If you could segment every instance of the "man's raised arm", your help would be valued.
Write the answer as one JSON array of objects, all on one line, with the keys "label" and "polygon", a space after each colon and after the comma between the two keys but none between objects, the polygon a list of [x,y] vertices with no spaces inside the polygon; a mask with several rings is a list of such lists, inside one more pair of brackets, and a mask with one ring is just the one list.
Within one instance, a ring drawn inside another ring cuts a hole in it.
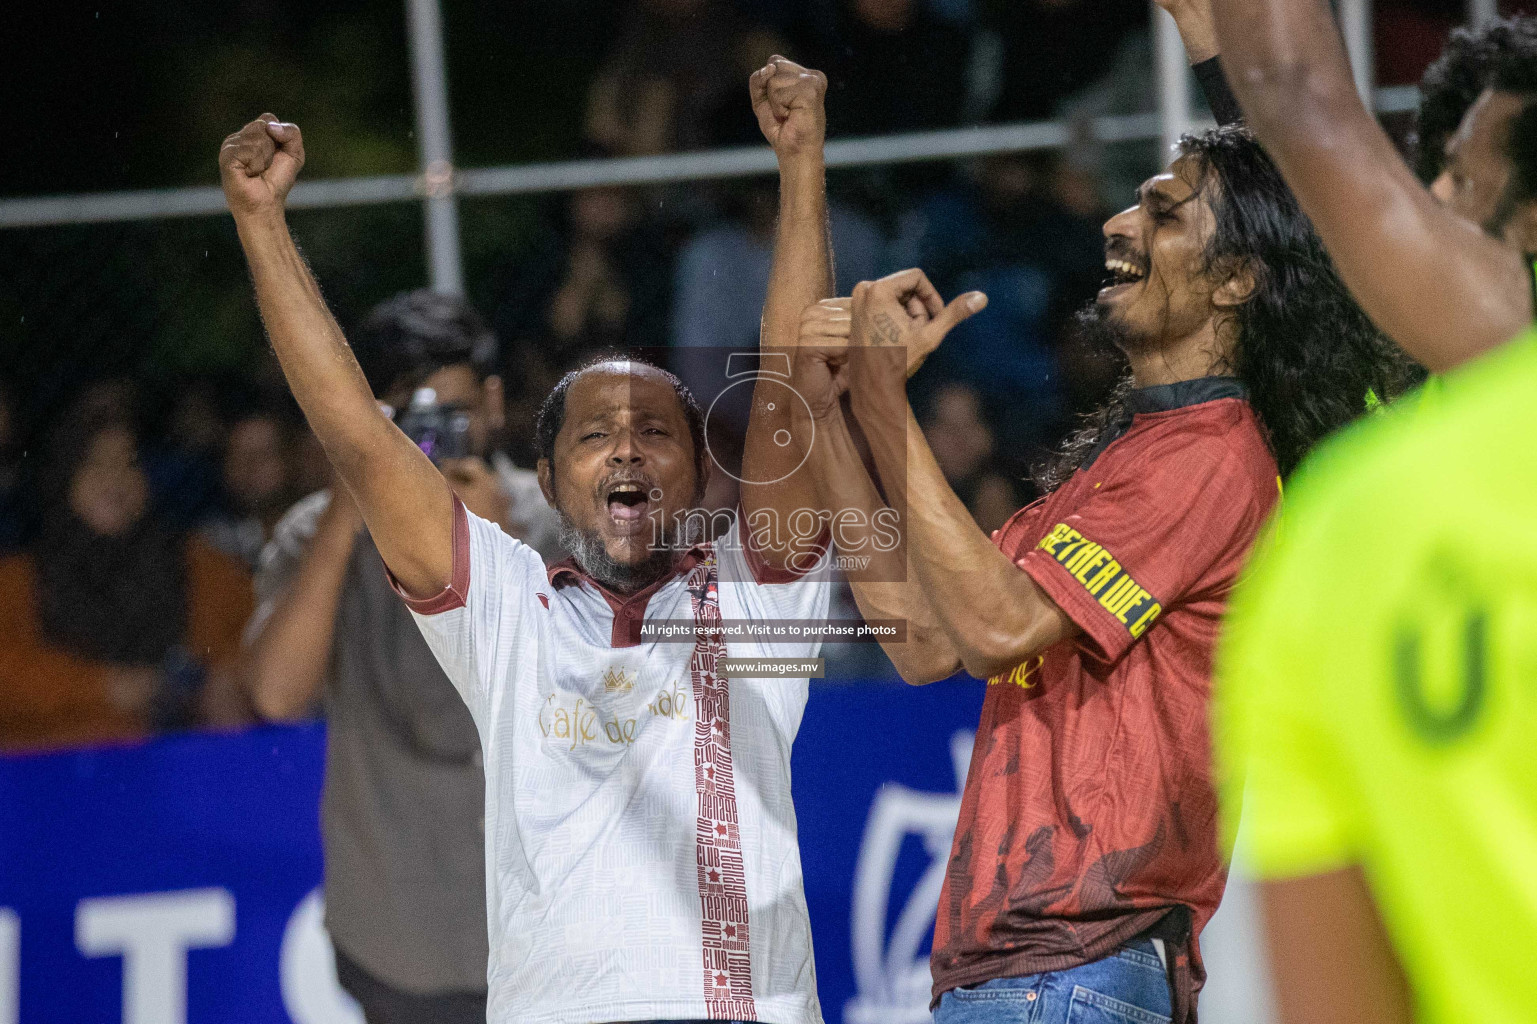
[{"label": "man's raised arm", "polygon": [[383,558],[402,587],[414,597],[430,597],[449,587],[452,574],[453,498],[447,484],[425,455],[380,411],[363,374],[287,229],[284,203],[305,159],[299,127],[265,114],[225,140],[219,158],[222,183],[250,267],[261,316],[290,387],[340,477],[351,492]]},{"label": "man's raised arm", "polygon": [[1533,316],[1528,269],[1517,253],[1443,207],[1418,183],[1356,91],[1343,43],[1327,0],[1212,0],[1218,41],[1229,80],[1254,131],[1276,161],[1323,240],[1347,285],[1372,319],[1405,350],[1433,371],[1442,371],[1506,341],[1531,323]]},{"label": "man's raised arm", "polygon": [[1226,80],[1219,52],[1214,23],[1209,0],[1156,0],[1158,6],[1167,11],[1174,21],[1186,50],[1188,61],[1218,125],[1230,125],[1242,121],[1242,111]]},{"label": "man's raised arm", "polygon": [[[824,166],[826,78],[822,74],[776,56],[750,80],[752,102],[760,127],[779,159],[780,203],[774,257],[760,333],[760,352],[765,361],[753,402],[743,458],[743,480],[773,483],[742,483],[742,511],[750,525],[764,512],[787,524],[803,509],[819,511],[818,495],[802,464],[807,452],[803,442],[795,437],[794,410],[784,387],[773,385],[774,358],[787,372],[793,366],[802,313],[808,306],[832,295],[834,285]],[[760,552],[769,563],[781,567],[791,563],[796,550]]]},{"label": "man's raised arm", "polygon": [[853,412],[868,438],[889,501],[908,510],[907,539],[914,579],[909,585],[918,587],[963,667],[976,678],[989,678],[1039,656],[1050,646],[1079,632],[1076,625],[1025,572],[992,543],[948,484],[907,402],[902,347],[908,364],[934,350],[955,325],[986,307],[986,296],[973,291],[945,304],[921,271],[909,270],[857,286],[853,300],[848,382]]},{"label": "man's raised arm", "polygon": [[794,428],[798,436],[812,440],[805,470],[813,482],[819,507],[830,511],[831,536],[840,553],[853,556],[846,574],[861,613],[866,620],[899,620],[906,626],[904,639],[880,642],[902,679],[916,685],[948,678],[960,669],[960,658],[921,589],[908,573],[907,527],[898,511],[885,505],[864,464],[843,416],[841,397],[850,350],[847,344],[847,316],[838,324],[827,324],[822,307],[810,306],[794,366],[795,376],[807,404],[795,407]]}]

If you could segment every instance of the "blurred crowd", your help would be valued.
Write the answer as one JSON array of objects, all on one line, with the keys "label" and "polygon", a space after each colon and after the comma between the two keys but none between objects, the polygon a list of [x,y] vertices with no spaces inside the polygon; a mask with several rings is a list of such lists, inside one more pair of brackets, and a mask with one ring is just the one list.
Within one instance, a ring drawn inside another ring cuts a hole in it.
[{"label": "blurred crowd", "polygon": [[[123,377],[85,383],[44,422],[23,426],[11,391],[0,383],[0,634],[0,748],[23,749],[136,737],[193,724],[231,726],[257,720],[242,658],[242,637],[255,607],[252,584],[279,523],[295,504],[329,486],[329,465],[269,361],[255,376],[191,376],[159,387]],[[914,382],[934,452],[983,527],[994,530],[1032,495],[1027,473],[1077,409],[1093,401],[1118,373],[1115,356],[1066,348],[1064,322],[1097,286],[1102,261],[1096,210],[1080,203],[1059,156],[994,157],[926,182],[856,184],[899,213],[888,218],[854,191],[835,200],[833,219],[839,290],[907,264],[925,265],[946,292],[982,287],[995,297],[990,314],[966,325]],[[650,190],[600,188],[550,199],[546,229],[535,245],[498,269],[485,319],[491,325],[506,421],[492,442],[501,458],[525,471],[535,464],[534,421],[540,402],[567,369],[603,352],[639,350],[679,371],[706,405],[726,387],[723,352],[754,349],[770,265],[777,190],[771,179],[695,190],[689,222],[659,218]],[[387,342],[358,351],[382,398],[405,356]],[[739,457],[745,419],[711,418],[711,448],[720,458]],[[849,675],[890,671],[876,646],[828,653]],[[735,505],[734,480],[718,472],[707,505]],[[858,615],[847,595],[839,615]],[[523,502],[539,502],[537,490],[523,489]]]},{"label": "blurred crowd", "polygon": [[[27,749],[138,736],[191,725],[230,726],[257,720],[242,666],[242,639],[255,606],[251,582],[281,520],[297,502],[328,487],[330,468],[269,361],[256,373],[183,377],[153,384],[125,377],[86,382],[40,411],[0,379],[0,749]],[[830,132],[835,139],[993,121],[1081,117],[1149,107],[1148,6],[1141,0],[743,0],[634,0],[588,93],[583,132],[588,156],[628,156],[761,142],[746,97],[747,76],[776,51],[828,72]],[[1124,168],[1086,143],[1063,150],[833,174],[830,186],[838,290],[905,266],[922,266],[946,296],[977,288],[990,294],[990,309],[960,327],[912,383],[934,454],[981,526],[990,531],[1035,495],[1028,474],[1080,412],[1092,408],[1122,372],[1117,354],[1084,348],[1065,327],[1103,278],[1100,221],[1148,169],[1146,153]],[[605,350],[639,350],[677,370],[706,404],[724,386],[713,350],[754,348],[769,271],[777,191],[772,177],[734,182],[588,190],[548,198],[534,233],[470,288],[493,335],[506,419],[492,443],[508,467],[532,468],[537,405],[566,370]],[[876,648],[827,652],[848,675],[890,671]],[[712,421],[712,450],[739,448],[744,424]],[[723,485],[708,500],[725,507],[736,495]]]},{"label": "blurred crowd", "polygon": [[[848,0],[842,3],[765,2],[735,5],[718,0],[642,0],[635,5],[589,91],[584,133],[590,156],[624,156],[761,142],[745,100],[744,82],[774,52],[786,53],[829,74],[829,132],[835,138],[940,128],[983,119],[1014,120],[1070,114],[1072,103],[1092,110],[1139,109],[1144,98],[1090,97],[1116,75],[1099,57],[1145,44],[1147,10],[1140,2],[1098,3],[1087,20],[1081,0],[989,4],[960,0]],[[1094,353],[1062,352],[1062,325],[1098,285],[1102,269],[1101,223],[1108,194],[1129,194],[1131,182],[1102,183],[1095,153],[1078,146],[1071,152],[999,156],[961,167],[945,164],[838,173],[832,176],[832,227],[839,289],[902,267],[921,264],[946,293],[981,287],[994,298],[991,313],[966,328],[917,383],[936,429],[969,433],[944,448],[958,453],[957,481],[967,481],[983,462],[1020,477],[1040,446],[1058,435],[1067,415],[1099,395],[1114,367]],[[770,268],[777,184],[769,177],[736,182],[580,192],[550,201],[535,241],[500,265],[483,287],[507,364],[510,436],[531,438],[532,412],[564,366],[616,345],[653,352],[753,346]],[[714,360],[667,358],[701,394],[712,390],[700,377]]]}]

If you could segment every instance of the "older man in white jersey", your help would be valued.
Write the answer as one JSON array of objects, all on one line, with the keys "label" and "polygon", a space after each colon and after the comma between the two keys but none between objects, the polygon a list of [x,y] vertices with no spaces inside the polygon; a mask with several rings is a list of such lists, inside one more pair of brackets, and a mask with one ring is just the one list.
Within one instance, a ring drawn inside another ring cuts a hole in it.
[{"label": "older man in white jersey", "polygon": [[[356,502],[398,589],[477,723],[485,764],[490,1021],[521,1024],[702,1019],[821,1024],[789,778],[790,747],[807,697],[807,679],[726,679],[723,657],[813,657],[819,642],[765,643],[722,635],[722,620],[820,620],[828,608],[826,539],[801,534],[754,546],[735,523],[715,544],[696,539],[686,524],[709,476],[700,409],[677,378],[651,365],[614,359],[575,371],[555,389],[540,418],[540,484],[563,520],[572,562],[548,568],[534,551],[467,511],[423,452],[382,415],[286,228],[283,204],[304,159],[299,129],[266,114],[226,140],[220,161],[223,184],[251,269],[261,313],[292,390]],[[821,150],[825,79],[778,58],[752,80],[755,113],[781,159],[785,192],[775,301],[765,313],[768,335],[793,337],[801,309],[830,290]],[[749,430],[746,479],[782,482],[744,488],[743,513],[751,523],[784,522],[802,503],[778,411]],[[644,625],[682,622],[680,638],[654,640]]]}]

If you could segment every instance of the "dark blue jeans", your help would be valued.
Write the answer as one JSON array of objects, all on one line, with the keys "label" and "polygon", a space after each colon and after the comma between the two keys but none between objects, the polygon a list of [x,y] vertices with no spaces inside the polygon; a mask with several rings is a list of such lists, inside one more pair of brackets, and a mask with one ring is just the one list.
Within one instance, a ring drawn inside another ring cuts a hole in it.
[{"label": "dark blue jeans", "polygon": [[1069,970],[994,980],[975,986],[946,991],[933,1014],[933,1024],[1168,1024],[1172,1010],[1168,975],[1151,940],[1139,940],[1101,960]]}]

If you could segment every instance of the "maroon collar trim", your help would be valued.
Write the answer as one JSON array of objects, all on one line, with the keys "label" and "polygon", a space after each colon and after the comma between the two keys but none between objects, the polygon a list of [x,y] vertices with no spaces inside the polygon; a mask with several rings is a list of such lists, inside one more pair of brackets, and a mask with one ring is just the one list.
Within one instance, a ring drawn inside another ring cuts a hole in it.
[{"label": "maroon collar trim", "polygon": [[[703,543],[692,547],[677,564],[674,573],[629,596],[616,594],[594,579],[569,558],[547,567],[547,578],[553,587],[586,584],[597,590],[609,605],[614,617],[611,635],[611,647],[618,648],[639,646],[640,630],[649,601],[661,587],[679,576],[688,574],[709,551],[711,545]],[[754,542],[752,531],[747,528],[742,510],[738,507],[735,526],[750,570],[757,584],[786,584],[800,580],[806,574],[794,569],[777,567],[768,563]],[[813,564],[821,562],[831,541],[830,527],[824,529],[810,553]]]},{"label": "maroon collar trim", "polygon": [[608,604],[613,614],[611,633],[611,648],[634,647],[640,645],[640,631],[649,601],[662,587],[681,576],[687,575],[708,552],[708,544],[699,544],[690,549],[676,565],[672,574],[629,596],[616,594],[594,579],[569,558],[547,567],[547,578],[554,587],[585,584],[595,588]]}]

